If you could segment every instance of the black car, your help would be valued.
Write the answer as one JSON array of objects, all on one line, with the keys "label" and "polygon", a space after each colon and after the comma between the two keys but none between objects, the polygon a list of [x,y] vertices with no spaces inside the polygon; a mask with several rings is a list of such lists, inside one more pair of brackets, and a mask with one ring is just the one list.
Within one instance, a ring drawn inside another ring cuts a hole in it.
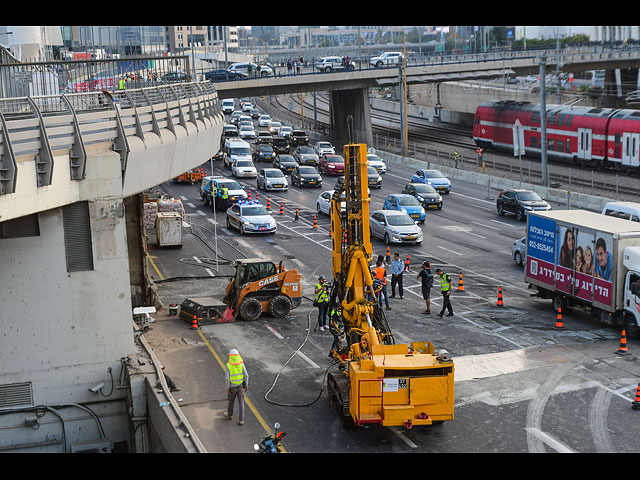
[{"label": "black car", "polygon": [[532,211],[544,211],[551,210],[550,204],[544,200],[535,192],[531,190],[513,188],[515,189],[506,189],[499,194],[496,202],[498,214],[501,215],[508,213],[514,214],[519,221],[524,221],[528,213]]},{"label": "black car", "polygon": [[273,142],[272,142],[274,149],[277,154],[282,154],[280,153],[289,154],[290,148],[289,143],[286,139],[277,137],[273,136]]},{"label": "black car", "polygon": [[295,168],[298,164],[293,156],[288,154],[283,154],[281,155],[277,155],[273,162],[273,167],[278,168],[286,174],[292,173]]},{"label": "black car", "polygon": [[427,184],[413,183],[405,185],[401,193],[411,195],[420,201],[425,209],[441,209],[443,205],[442,196],[437,192],[433,186]]},{"label": "black car", "polygon": [[261,144],[257,146],[252,155],[254,162],[272,162],[276,156],[273,148],[270,144]]},{"label": "black car", "polygon": [[307,134],[307,133],[302,130],[293,130],[291,134],[290,140],[292,146],[303,145],[308,145],[309,143],[309,138]]},{"label": "black car", "polygon": [[205,73],[205,79],[213,82],[218,81],[233,80],[237,80],[247,78],[247,75],[241,72],[230,72],[225,69],[219,70],[213,70]]},{"label": "black car", "polygon": [[314,166],[299,165],[295,167],[291,174],[291,182],[298,187],[307,186],[322,187],[322,178]]}]

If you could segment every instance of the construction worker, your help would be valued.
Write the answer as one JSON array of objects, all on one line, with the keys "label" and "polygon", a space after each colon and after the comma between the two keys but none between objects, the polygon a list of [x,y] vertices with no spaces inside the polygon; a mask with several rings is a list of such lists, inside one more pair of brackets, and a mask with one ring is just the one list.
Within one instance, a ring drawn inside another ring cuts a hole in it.
[{"label": "construction worker", "polygon": [[382,308],[382,297],[384,296],[387,311],[391,309],[389,305],[388,299],[387,288],[386,269],[384,265],[383,261],[378,260],[376,266],[374,269],[375,278],[379,281],[381,288],[379,299],[379,304]]},{"label": "construction worker", "polygon": [[215,182],[212,181],[209,183],[210,187],[210,192],[211,200],[212,212],[215,212],[215,203],[217,199],[217,188]]},{"label": "construction worker", "polygon": [[225,378],[227,386],[228,400],[228,409],[224,414],[225,418],[231,420],[233,416],[233,411],[236,398],[238,399],[239,411],[239,418],[238,425],[244,425],[244,395],[248,388],[248,373],[241,357],[236,349],[232,349],[229,353],[228,361],[226,365]]},{"label": "construction worker", "polygon": [[315,300],[314,304],[318,309],[318,323],[320,331],[324,331],[327,326],[326,323],[327,310],[329,299],[329,295],[327,290],[326,279],[324,275],[320,275],[318,278],[318,282],[315,287],[314,292],[315,296]]},{"label": "construction worker", "polygon": [[328,355],[330,358],[333,357],[335,352],[339,352],[342,344],[342,340],[346,338],[345,336],[344,325],[340,308],[333,307],[329,314],[329,328],[334,337],[332,346]]},{"label": "construction worker", "polygon": [[441,319],[443,317],[445,309],[449,312],[446,316],[453,316],[453,310],[450,301],[451,285],[451,281],[450,276],[446,273],[440,268],[435,271],[440,277],[441,290],[443,298],[443,304],[442,309],[438,315]]},{"label": "construction worker", "polygon": [[403,298],[403,279],[404,265],[403,261],[399,258],[399,253],[394,253],[394,257],[390,264],[390,268],[392,276],[391,283],[391,287],[392,293],[390,298],[395,298],[395,294],[396,284],[398,287],[398,292],[401,300]]},{"label": "construction worker", "polygon": [[457,170],[458,166],[458,163],[460,159],[460,156],[458,151],[456,150],[453,155],[455,163],[455,167]]},{"label": "construction worker", "polygon": [[222,211],[226,211],[228,207],[228,200],[229,196],[228,193],[228,189],[227,187],[223,185],[221,189],[221,197]]},{"label": "construction worker", "polygon": [[426,303],[426,309],[421,313],[426,314],[431,314],[430,307],[430,291],[432,287],[433,283],[433,275],[431,272],[431,265],[429,261],[423,262],[423,266],[422,270],[418,273],[417,278],[421,279],[422,292],[423,298]]},{"label": "construction worker", "polygon": [[124,77],[120,78],[118,85],[119,90],[125,90],[126,88],[126,82]]},{"label": "construction worker", "polygon": [[482,161],[483,151],[483,149],[479,147],[477,150],[477,165],[480,165]]}]

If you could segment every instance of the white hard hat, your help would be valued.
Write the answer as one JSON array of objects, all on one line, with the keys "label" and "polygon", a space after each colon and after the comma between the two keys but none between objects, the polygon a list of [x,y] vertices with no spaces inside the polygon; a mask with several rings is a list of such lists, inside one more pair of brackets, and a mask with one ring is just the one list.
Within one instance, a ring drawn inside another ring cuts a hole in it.
[{"label": "white hard hat", "polygon": [[238,351],[236,349],[232,349],[229,353],[229,355],[238,355]]}]

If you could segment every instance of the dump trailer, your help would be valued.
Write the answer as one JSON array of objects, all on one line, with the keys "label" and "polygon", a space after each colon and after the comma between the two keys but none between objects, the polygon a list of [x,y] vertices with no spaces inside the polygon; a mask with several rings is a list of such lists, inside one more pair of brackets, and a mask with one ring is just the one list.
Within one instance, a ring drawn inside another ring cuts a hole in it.
[{"label": "dump trailer", "polygon": [[[451,354],[445,350],[436,351],[432,343],[419,341],[406,344],[396,344],[383,310],[379,306],[370,269],[372,250],[369,234],[369,201],[367,178],[367,145],[350,143],[344,146],[345,170],[345,183],[337,187],[331,201],[332,253],[332,267],[333,277],[328,308],[330,331],[340,339],[341,346],[333,352],[339,372],[327,374],[328,395],[344,425],[355,426],[374,424],[411,428],[416,425],[429,425],[454,419],[454,364]],[[341,202],[347,207],[342,213]]]},{"label": "dump trailer", "polygon": [[640,226],[637,222],[608,216],[584,210],[560,210],[528,213],[527,225],[525,280],[529,288],[537,290],[536,296],[552,300],[554,309],[565,311],[573,307],[580,307],[606,324],[625,327],[627,336],[635,339],[640,338],[640,240]]},{"label": "dump trailer", "polygon": [[264,313],[268,312],[275,317],[284,317],[293,309],[297,308],[301,302],[301,274],[295,269],[286,270],[281,262],[277,265],[270,261],[258,258],[237,259],[235,276],[230,280],[225,292],[224,302],[233,313],[234,318],[241,318],[248,321],[256,320]]}]

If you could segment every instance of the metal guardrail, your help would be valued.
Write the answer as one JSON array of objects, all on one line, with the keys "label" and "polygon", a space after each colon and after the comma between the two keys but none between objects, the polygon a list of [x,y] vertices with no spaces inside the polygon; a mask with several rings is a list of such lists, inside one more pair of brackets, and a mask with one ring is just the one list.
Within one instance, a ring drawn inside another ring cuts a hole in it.
[{"label": "metal guardrail", "polygon": [[161,128],[175,133],[177,124],[187,128],[187,123],[193,123],[198,129],[197,120],[221,115],[221,107],[216,90],[210,82],[193,82],[162,85],[130,90],[105,91],[0,99],[0,195],[15,193],[18,165],[17,158],[24,155],[33,155],[36,159],[36,174],[38,187],[51,184],[54,152],[62,150],[70,153],[70,179],[77,180],[85,179],[86,147],[95,144],[110,142],[121,157],[122,171],[126,170],[127,158],[129,150],[127,137],[136,136],[145,142],[145,136],[150,132],[160,135]]}]

